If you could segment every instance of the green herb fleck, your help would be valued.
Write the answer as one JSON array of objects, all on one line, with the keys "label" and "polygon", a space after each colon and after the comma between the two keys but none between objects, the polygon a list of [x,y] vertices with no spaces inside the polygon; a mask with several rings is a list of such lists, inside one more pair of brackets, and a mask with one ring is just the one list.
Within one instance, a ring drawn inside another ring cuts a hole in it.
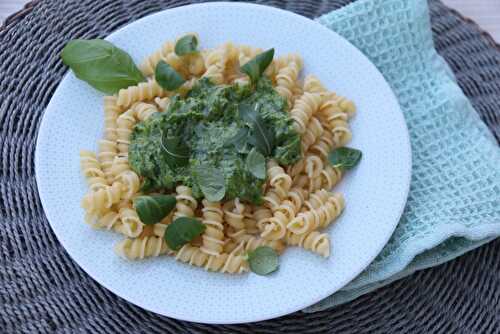
[{"label": "green herb fleck", "polygon": [[270,247],[266,246],[260,246],[253,251],[248,253],[248,260],[251,271],[259,275],[267,275],[277,270],[279,266],[279,262],[278,255],[274,249]]},{"label": "green herb fleck", "polygon": [[183,77],[177,72],[167,63],[162,60],[160,60],[157,65],[155,69],[155,79],[160,86],[166,90],[173,91],[180,87],[185,81]]},{"label": "green herb fleck", "polygon": [[197,52],[198,40],[196,36],[192,34],[187,34],[189,35],[184,36],[181,38],[176,42],[174,51],[178,56],[182,56],[193,53]]},{"label": "green herb fleck", "polygon": [[272,61],[274,54],[274,47],[258,55],[249,61],[241,67],[241,71],[247,74],[250,78],[253,83],[257,82]]},{"label": "green herb fleck", "polygon": [[339,168],[342,170],[349,170],[356,166],[360,160],[362,156],[362,152],[357,149],[346,147],[341,147],[334,150],[329,154],[328,159],[334,168],[335,167]]},{"label": "green herb fleck", "polygon": [[246,166],[247,168],[256,178],[264,180],[266,177],[266,162],[265,157],[254,148],[254,149],[251,150],[247,156],[246,161]]},{"label": "green herb fleck", "polygon": [[196,179],[198,184],[207,200],[214,202],[220,201],[224,197],[226,192],[224,175],[221,169],[206,165],[201,165],[196,168]]}]

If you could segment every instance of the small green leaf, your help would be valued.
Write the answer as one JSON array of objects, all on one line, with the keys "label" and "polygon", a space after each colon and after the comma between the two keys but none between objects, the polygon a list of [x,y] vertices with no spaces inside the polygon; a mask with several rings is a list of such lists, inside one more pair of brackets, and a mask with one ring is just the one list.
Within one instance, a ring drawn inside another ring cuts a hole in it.
[{"label": "small green leaf", "polygon": [[234,147],[238,153],[244,154],[249,152],[248,138],[249,136],[249,128],[247,127],[243,127],[238,130],[238,131],[233,137],[229,139],[224,143],[224,147]]},{"label": "small green leaf", "polygon": [[265,157],[254,148],[253,148],[247,156],[246,161],[246,166],[247,168],[256,178],[264,180],[266,177],[266,162]]},{"label": "small green leaf", "polygon": [[270,247],[266,246],[260,246],[253,251],[248,253],[248,260],[251,271],[259,275],[267,275],[277,270],[279,266],[279,262],[278,255],[274,249]]},{"label": "small green leaf", "polygon": [[241,71],[247,74],[250,78],[253,83],[257,82],[272,61],[274,54],[274,47],[258,55],[249,61],[241,67]]},{"label": "small green leaf", "polygon": [[77,78],[86,82],[96,89],[107,94],[112,94],[117,93],[120,89],[135,85],[145,80],[144,76],[136,66],[132,59],[126,52],[107,41],[99,39],[86,40],[80,39],[76,39],[67,43],[62,51],[61,56],[63,63],[72,69]]},{"label": "small green leaf", "polygon": [[341,147],[334,150],[329,154],[328,159],[333,167],[337,167],[343,170],[349,170],[356,166],[360,160],[362,156],[362,152],[359,150],[347,147]]},{"label": "small green leaf", "polygon": [[272,155],[275,144],[275,134],[273,130],[269,127],[261,116],[259,110],[259,104],[255,103],[257,104],[252,105],[246,104],[241,104],[239,107],[239,113],[241,118],[247,122],[252,129],[250,138],[249,139],[249,143],[255,146],[257,150],[263,154],[264,156],[268,156]]},{"label": "small green leaf", "polygon": [[189,162],[189,149],[187,145],[178,137],[173,136],[169,136],[162,134],[161,140],[160,144],[167,157],[166,161],[168,165],[172,169],[179,167],[186,166]]},{"label": "small green leaf", "polygon": [[155,69],[155,79],[160,86],[166,90],[173,91],[180,87],[185,81],[183,77],[177,72],[168,64],[162,60],[160,60],[157,65]]},{"label": "small green leaf", "polygon": [[168,246],[173,250],[178,250],[185,244],[191,241],[198,236],[202,234],[205,230],[206,226],[196,219],[188,217],[180,217],[175,220],[169,225],[165,231],[164,238]]},{"label": "small green leaf", "polygon": [[152,195],[150,196],[140,196],[135,198],[133,202],[134,207],[140,219],[143,223],[148,225],[155,224],[159,222],[169,214],[176,205],[176,200],[175,196],[167,195]]},{"label": "small green leaf", "polygon": [[195,170],[196,180],[203,194],[208,201],[215,202],[222,200],[224,197],[226,192],[224,175],[221,169],[206,165],[199,165]]},{"label": "small green leaf", "polygon": [[178,56],[182,56],[193,53],[197,52],[198,40],[196,36],[192,34],[189,34],[181,38],[176,42],[174,51]]}]

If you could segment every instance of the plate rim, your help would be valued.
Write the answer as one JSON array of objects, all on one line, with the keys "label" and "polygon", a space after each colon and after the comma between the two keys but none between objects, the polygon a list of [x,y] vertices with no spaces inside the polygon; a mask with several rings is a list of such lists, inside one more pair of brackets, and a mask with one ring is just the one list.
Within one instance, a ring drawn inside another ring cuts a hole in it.
[{"label": "plate rim", "polygon": [[35,168],[35,177],[37,189],[44,213],[55,236],[71,259],[88,275],[101,286],[128,302],[141,308],[158,314],[180,320],[210,324],[232,324],[249,323],[271,319],[296,312],[316,303],[339,290],[362,273],[373,261],[387,244],[394,232],[405,209],[409,193],[412,174],[412,152],[409,132],[407,123],[398,100],[390,85],[382,74],[369,58],[348,40],[339,34],[316,21],[293,12],[271,6],[252,3],[218,1],[216,2],[198,3],[169,8],[148,15],[119,27],[103,39],[108,40],[125,28],[135,24],[139,24],[144,20],[154,16],[160,16],[167,12],[182,10],[190,10],[203,7],[211,7],[215,10],[221,7],[231,7],[236,10],[244,8],[252,7],[268,11],[274,11],[278,14],[302,19],[309,24],[314,24],[325,33],[332,34],[343,40],[352,47],[353,51],[366,60],[387,87],[394,102],[398,109],[397,113],[402,132],[401,147],[405,147],[406,163],[406,172],[407,178],[404,185],[404,196],[401,200],[401,206],[398,211],[397,218],[392,225],[390,233],[385,236],[385,240],[365,265],[349,280],[342,283],[340,288],[331,290],[325,289],[325,293],[314,301],[308,300],[302,304],[272,312],[267,312],[266,315],[256,316],[252,315],[246,319],[241,319],[222,321],[212,321],[205,319],[201,320],[194,315],[192,317],[171,313],[161,313],[141,305],[119,292],[112,286],[107,285],[97,278],[78,262],[69,251],[58,231],[53,226],[51,216],[47,210],[46,202],[40,191],[40,184],[44,184],[39,177],[39,170],[41,163],[40,148],[43,142],[43,129],[47,127],[46,111],[50,108],[59,87],[71,72],[70,69],[64,74],[45,109],[37,131],[34,162]]}]

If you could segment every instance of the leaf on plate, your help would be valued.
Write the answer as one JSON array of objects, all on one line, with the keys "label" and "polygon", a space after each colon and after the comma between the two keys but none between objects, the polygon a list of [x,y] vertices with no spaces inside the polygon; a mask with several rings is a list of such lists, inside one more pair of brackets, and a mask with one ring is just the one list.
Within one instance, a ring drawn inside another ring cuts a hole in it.
[{"label": "leaf on plate", "polygon": [[146,225],[155,224],[159,222],[163,219],[172,211],[176,204],[176,200],[175,196],[167,195],[151,195],[149,196],[139,196],[134,199],[133,204],[136,211],[141,221]]},{"label": "leaf on plate", "polygon": [[274,249],[270,247],[266,246],[260,246],[253,251],[248,253],[248,260],[251,271],[259,275],[267,275],[275,271],[279,268],[279,259],[278,255]]},{"label": "leaf on plate", "polygon": [[202,234],[207,227],[198,220],[194,218],[186,217],[180,217],[175,220],[170,224],[168,225],[164,235],[164,239],[170,249],[174,250],[178,250],[185,244],[191,241],[198,236]]},{"label": "leaf on plate", "polygon": [[337,167],[343,170],[349,170],[356,166],[359,162],[362,157],[362,152],[357,149],[346,147],[341,147],[334,150],[329,154],[328,159],[333,167]]}]

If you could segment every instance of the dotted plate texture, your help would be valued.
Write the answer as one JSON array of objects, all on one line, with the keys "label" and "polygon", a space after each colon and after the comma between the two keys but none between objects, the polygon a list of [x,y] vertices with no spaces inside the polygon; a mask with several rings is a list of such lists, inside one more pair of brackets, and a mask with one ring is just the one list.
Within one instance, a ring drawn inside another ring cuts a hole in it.
[{"label": "dotted plate texture", "polygon": [[[184,1],[84,1],[46,1],[30,5],[25,10],[10,18],[0,30],[0,136],[1,167],[0,172],[0,224],[0,330],[7,333],[85,332],[90,333],[129,332],[168,333],[236,332],[243,333],[299,332],[304,333],[342,332],[355,333],[419,332],[423,333],[476,332],[499,333],[500,242],[493,242],[456,260],[432,269],[422,271],[335,309],[311,314],[295,313],[285,317],[252,324],[213,326],[174,320],[144,310],[126,302],[103,288],[82,271],[68,256],[53,234],[43,213],[34,177],[34,149],[36,135],[43,112],[65,72],[58,55],[65,42],[71,38],[105,36],[118,28],[143,16],[163,9],[189,3]],[[500,52],[495,43],[472,22],[449,10],[438,1],[431,1],[431,7],[436,46],[454,70],[460,85],[497,138],[499,134]],[[266,3],[312,17],[339,7],[348,1],[270,1]],[[142,274],[133,284],[144,286]],[[107,254],[102,252],[94,261],[101,261]],[[79,227],[81,220],[66,222]],[[165,277],[161,287],[169,284],[169,277]],[[78,131],[84,133],[85,125],[81,123]],[[88,248],[94,247],[94,239],[90,240]],[[177,303],[170,299],[163,303]]]},{"label": "dotted plate texture", "polygon": [[[267,49],[273,47],[278,55],[297,52],[303,56],[305,73],[315,73],[329,89],[355,101],[358,111],[351,124],[354,139],[348,144],[363,151],[363,160],[354,171],[347,174],[337,189],[343,193],[347,202],[345,211],[329,231],[331,236],[332,254],[327,260],[298,248],[290,248],[280,259],[280,270],[271,276],[215,274],[175,262],[170,256],[135,262],[123,260],[115,255],[112,246],[123,237],[115,234],[97,231],[82,222],[84,213],[79,204],[87,189],[79,168],[79,149],[94,148],[103,131],[102,95],[70,73],[61,82],[46,110],[39,131],[35,161],[38,189],[46,215],[58,239],[72,258],[93,278],[119,296],[146,309],[179,319],[208,323],[239,323],[269,319],[302,309],[330,295],[353,279],[373,260],[390,238],[401,216],[408,193],[411,173],[411,156],[408,130],[397,101],[385,79],[364,55],[340,36],[317,23],[297,14],[266,6],[238,3],[209,3],[180,7],[148,16],[113,33],[107,39],[128,52],[137,63],[160,47],[164,42],[190,31],[198,31],[202,48],[213,48],[229,40],[237,44],[254,45]],[[332,45],[319,51],[313,45]]]}]

